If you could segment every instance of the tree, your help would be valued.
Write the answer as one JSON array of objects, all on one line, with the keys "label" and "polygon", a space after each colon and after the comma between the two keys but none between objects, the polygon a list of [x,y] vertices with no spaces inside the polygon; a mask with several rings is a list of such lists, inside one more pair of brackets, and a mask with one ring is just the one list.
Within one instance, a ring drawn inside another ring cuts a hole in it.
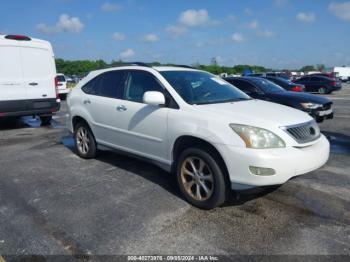
[{"label": "tree", "polygon": [[318,71],[323,72],[325,69],[325,65],[323,64],[319,64],[316,66]]},{"label": "tree", "polygon": [[315,71],[316,71],[315,67],[312,65],[307,65],[303,67],[302,67],[300,71],[304,72]]}]

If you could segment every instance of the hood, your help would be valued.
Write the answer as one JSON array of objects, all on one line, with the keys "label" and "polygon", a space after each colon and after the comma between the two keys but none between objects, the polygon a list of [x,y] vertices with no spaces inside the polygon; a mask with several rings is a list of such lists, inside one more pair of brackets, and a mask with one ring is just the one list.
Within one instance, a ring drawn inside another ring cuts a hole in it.
[{"label": "hood", "polygon": [[268,124],[277,127],[299,124],[313,120],[310,116],[302,111],[278,104],[259,100],[249,100],[243,101],[217,104],[199,105],[194,106],[194,108],[204,115],[208,116],[210,115],[215,118],[232,123],[250,125],[265,128]]},{"label": "hood", "polygon": [[320,96],[307,93],[303,92],[295,92],[285,91],[287,92],[269,93],[269,95],[276,98],[293,99],[294,102],[301,102],[299,103],[306,102],[310,102],[324,105],[325,104],[332,102],[331,100],[325,97]]}]

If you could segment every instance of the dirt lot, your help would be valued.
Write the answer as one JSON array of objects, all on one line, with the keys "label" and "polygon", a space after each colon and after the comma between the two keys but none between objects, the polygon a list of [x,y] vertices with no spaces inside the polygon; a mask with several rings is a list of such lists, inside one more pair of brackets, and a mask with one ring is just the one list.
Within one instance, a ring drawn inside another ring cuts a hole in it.
[{"label": "dirt lot", "polygon": [[41,127],[36,119],[26,118],[14,122],[0,121],[0,254],[6,259],[9,255],[44,254],[88,255],[135,254],[214,254],[218,255],[243,254],[350,254],[350,85],[344,85],[343,90],[328,96],[334,101],[335,118],[322,124],[321,129],[331,142],[331,156],[327,164],[319,170],[293,179],[274,191],[248,196],[233,194],[230,202],[224,207],[209,211],[201,211],[187,204],[179,194],[174,177],[152,165],[108,151],[103,151],[96,160],[83,160],[76,156],[72,148],[72,139],[64,128],[66,104],[62,104],[62,111],[56,115],[51,127]]}]

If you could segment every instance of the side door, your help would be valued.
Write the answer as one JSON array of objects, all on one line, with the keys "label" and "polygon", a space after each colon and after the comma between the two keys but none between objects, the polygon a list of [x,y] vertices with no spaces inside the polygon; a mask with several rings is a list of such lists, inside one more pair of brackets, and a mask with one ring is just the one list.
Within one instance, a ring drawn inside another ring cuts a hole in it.
[{"label": "side door", "polygon": [[24,45],[20,48],[21,62],[23,74],[23,82],[27,89],[27,100],[37,100],[51,98],[51,99],[56,98],[56,94],[55,90],[54,81],[56,74],[54,59],[52,52],[48,49],[36,47],[24,46]]},{"label": "side door", "polygon": [[118,133],[115,126],[117,125],[118,121],[116,118],[116,108],[121,99],[126,75],[123,70],[117,70],[113,71],[109,71],[101,74],[95,77],[82,87],[82,91],[86,94],[82,95],[81,102],[92,119],[91,127],[96,138],[97,142],[110,145],[112,146],[117,144]]},{"label": "side door", "polygon": [[154,75],[149,72],[141,70],[129,70],[122,98],[115,106],[115,129],[118,134],[117,139],[118,147],[130,152],[149,158],[162,162],[166,162],[167,156],[167,135],[168,125],[167,121],[169,109],[165,106],[150,105],[143,103],[143,94],[148,91],[158,91],[165,94],[165,89]]},{"label": "side door", "polygon": [[309,80],[310,91],[313,92],[318,92],[318,90],[321,86],[322,88],[322,83],[320,79],[321,78],[315,77],[310,77]]},{"label": "side door", "polygon": [[26,105],[25,101],[27,98],[27,92],[26,87],[23,83],[23,79],[21,67],[20,51],[18,46],[0,43],[0,105],[0,112],[22,111],[26,110]]}]

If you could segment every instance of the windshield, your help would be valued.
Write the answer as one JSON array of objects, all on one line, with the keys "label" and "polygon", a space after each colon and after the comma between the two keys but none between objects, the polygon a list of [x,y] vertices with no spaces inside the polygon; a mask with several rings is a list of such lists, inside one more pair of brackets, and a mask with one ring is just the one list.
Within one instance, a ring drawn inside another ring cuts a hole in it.
[{"label": "windshield", "polygon": [[58,82],[65,82],[66,80],[64,75],[57,75],[57,78]]},{"label": "windshield", "polygon": [[187,103],[192,104],[203,104],[222,103],[234,101],[247,100],[251,99],[250,97],[242,92],[232,85],[220,78],[208,73],[199,71],[164,71],[160,72],[165,79],[169,82],[176,91]]},{"label": "windshield", "polygon": [[254,78],[256,79],[251,79],[252,83],[253,82],[260,88],[265,92],[268,93],[272,93],[283,92],[286,90],[284,89],[278,85],[268,80],[264,79]]},{"label": "windshield", "polygon": [[292,83],[291,81],[281,77],[276,77],[278,81],[282,82],[289,85],[289,84],[293,84]]}]

